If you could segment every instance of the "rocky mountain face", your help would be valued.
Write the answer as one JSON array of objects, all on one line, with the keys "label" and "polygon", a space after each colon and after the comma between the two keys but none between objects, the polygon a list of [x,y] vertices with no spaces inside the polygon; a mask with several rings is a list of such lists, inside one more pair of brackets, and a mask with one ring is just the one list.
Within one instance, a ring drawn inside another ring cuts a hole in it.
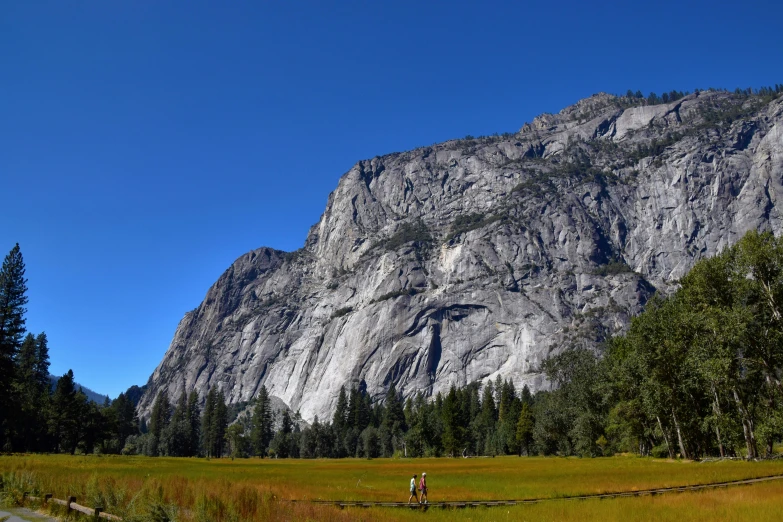
[{"label": "rocky mountain face", "polygon": [[307,420],[330,418],[340,387],[366,386],[367,392],[380,400],[392,382],[406,397],[421,391],[430,396],[456,385],[503,376],[535,390],[547,386],[537,369],[544,358],[574,343],[597,347],[607,336],[623,329],[656,290],[668,292],[699,257],[713,255],[753,228],[781,232],[783,158],[783,99],[708,91],[689,95],[668,104],[646,105],[643,100],[598,94],[552,115],[542,115],[515,134],[459,140],[361,161],[342,177],[319,222],[311,230],[302,249],[289,253],[261,247],[238,258],[209,290],[202,304],[183,318],[164,358],[152,375],[138,409],[146,417],[160,389],[174,401],[183,390],[197,389],[203,399],[209,387],[218,386],[232,403],[253,399],[262,385]]}]

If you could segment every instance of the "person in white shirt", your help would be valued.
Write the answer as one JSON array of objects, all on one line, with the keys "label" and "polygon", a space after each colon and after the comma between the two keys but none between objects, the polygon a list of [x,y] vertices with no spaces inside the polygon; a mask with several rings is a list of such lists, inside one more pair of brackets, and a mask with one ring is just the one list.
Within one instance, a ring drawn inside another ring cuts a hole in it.
[{"label": "person in white shirt", "polygon": [[417,476],[418,475],[414,474],[410,482],[410,496],[408,502],[409,505],[411,503],[411,499],[415,498],[418,504],[419,500],[416,490],[416,485],[417,487],[416,480]]}]

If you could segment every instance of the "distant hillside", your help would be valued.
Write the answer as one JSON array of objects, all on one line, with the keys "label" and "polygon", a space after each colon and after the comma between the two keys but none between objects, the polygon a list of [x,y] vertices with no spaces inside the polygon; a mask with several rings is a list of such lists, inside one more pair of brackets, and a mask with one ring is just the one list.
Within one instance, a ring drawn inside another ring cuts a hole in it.
[{"label": "distant hillside", "polygon": [[[104,402],[110,398],[106,395],[100,394],[78,383],[75,383],[77,389],[80,388],[85,394],[89,400],[98,404],[104,404]],[[61,376],[49,375],[52,390],[54,390],[60,377]]]}]

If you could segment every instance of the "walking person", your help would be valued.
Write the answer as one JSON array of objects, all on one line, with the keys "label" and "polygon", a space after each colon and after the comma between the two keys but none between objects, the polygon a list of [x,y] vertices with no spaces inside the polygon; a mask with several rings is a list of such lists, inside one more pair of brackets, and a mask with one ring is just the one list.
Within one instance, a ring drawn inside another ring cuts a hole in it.
[{"label": "walking person", "polygon": [[418,475],[414,474],[410,482],[410,494],[408,502],[409,505],[411,503],[411,499],[416,498],[418,504],[419,502],[420,504],[416,491],[416,480],[417,476]]},{"label": "walking person", "polygon": [[428,504],[427,495],[426,472],[423,472],[421,478],[419,485],[420,495],[419,504]]}]

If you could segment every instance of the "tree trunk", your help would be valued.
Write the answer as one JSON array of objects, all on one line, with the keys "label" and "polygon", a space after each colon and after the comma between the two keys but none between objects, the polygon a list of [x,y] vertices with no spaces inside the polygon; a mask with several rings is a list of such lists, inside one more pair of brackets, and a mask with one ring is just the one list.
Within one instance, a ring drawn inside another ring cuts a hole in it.
[{"label": "tree trunk", "polygon": [[688,454],[685,448],[681,430],[679,423],[674,412],[674,410],[672,407],[672,416],[678,438],[678,442],[680,451],[683,458],[688,459]]},{"label": "tree trunk", "polygon": [[668,454],[670,459],[674,459],[674,455],[672,449],[665,431],[663,427],[659,416],[656,416],[657,421],[667,447]]},{"label": "tree trunk", "polygon": [[[719,445],[720,454],[721,458],[725,458],[725,452],[721,436],[719,427],[717,421],[716,422],[715,429]],[[721,413],[717,393],[713,385],[713,392],[715,399],[713,405],[713,409],[716,415],[716,419],[720,419]]]},{"label": "tree trunk", "polygon": [[742,402],[736,389],[732,389],[733,395],[739,411],[742,416],[743,433],[746,442],[747,452],[747,459],[750,460],[757,457],[755,438],[752,428],[752,423],[748,417],[747,412]]}]

